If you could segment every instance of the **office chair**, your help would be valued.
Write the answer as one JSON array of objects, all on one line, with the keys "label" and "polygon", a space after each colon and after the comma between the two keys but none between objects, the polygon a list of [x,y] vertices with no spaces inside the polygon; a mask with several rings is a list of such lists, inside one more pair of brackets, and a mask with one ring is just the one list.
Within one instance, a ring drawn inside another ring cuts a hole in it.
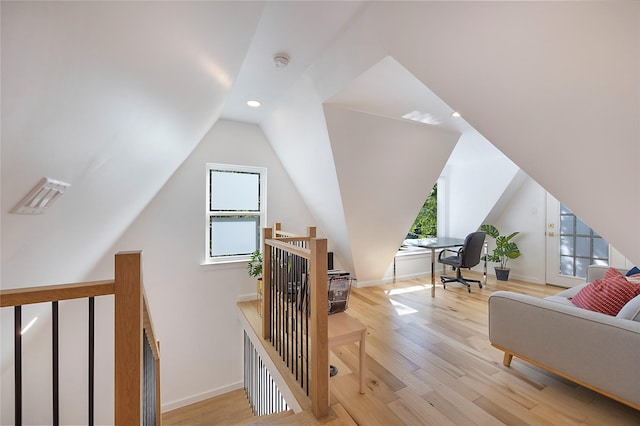
[{"label": "office chair", "polygon": [[[480,263],[482,249],[484,244],[485,236],[484,232],[478,231],[470,234],[466,237],[463,245],[460,249],[456,251],[449,249],[444,249],[439,253],[438,262],[443,264],[452,266],[456,272],[455,277],[441,275],[441,280],[445,289],[447,282],[459,282],[465,285],[470,293],[471,291],[471,286],[468,282],[476,282],[482,289],[482,283],[478,280],[464,278],[461,274],[461,269],[464,268],[470,269]],[[446,252],[454,253],[455,255],[446,256]]]}]

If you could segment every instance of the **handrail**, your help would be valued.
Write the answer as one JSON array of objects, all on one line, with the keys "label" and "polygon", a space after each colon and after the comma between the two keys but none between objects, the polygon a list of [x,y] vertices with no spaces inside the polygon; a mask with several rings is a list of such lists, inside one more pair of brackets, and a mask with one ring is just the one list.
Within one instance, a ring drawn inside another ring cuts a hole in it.
[{"label": "handrail", "polygon": [[311,258],[311,250],[306,248],[295,246],[280,240],[269,239],[265,239],[265,245],[284,250],[290,253],[301,257],[308,260]]},{"label": "handrail", "polygon": [[159,359],[159,341],[156,340],[155,336],[154,329],[151,317],[149,313],[148,303],[146,293],[143,293],[144,300],[143,311],[143,327],[147,333],[148,339],[151,344],[151,348],[155,359]]},{"label": "handrail", "polygon": [[[148,304],[142,283],[141,252],[124,252],[115,254],[115,276],[113,280],[107,280],[14,289],[0,290],[0,307],[16,307],[17,336],[19,332],[21,305],[52,302],[56,313],[58,301],[82,298],[88,298],[91,312],[95,296],[114,295],[114,354],[114,424],[142,424],[141,408],[144,382],[143,377],[143,340],[145,333],[153,356],[155,389],[151,390],[155,398],[154,416],[156,425],[161,423],[160,376],[160,363],[159,342],[156,340]],[[16,402],[16,418],[21,419],[21,405]],[[91,328],[91,314],[90,312],[90,337],[93,332]],[[16,385],[16,391],[21,390],[21,386]],[[16,363],[21,365],[21,360],[16,359]],[[54,417],[57,409],[54,403]],[[54,352],[54,359],[58,356]]]},{"label": "handrail", "polygon": [[114,294],[115,290],[114,280],[103,280],[70,284],[64,284],[47,286],[0,290],[0,307],[8,307],[38,303],[43,303],[56,301],[100,296],[105,295]]}]

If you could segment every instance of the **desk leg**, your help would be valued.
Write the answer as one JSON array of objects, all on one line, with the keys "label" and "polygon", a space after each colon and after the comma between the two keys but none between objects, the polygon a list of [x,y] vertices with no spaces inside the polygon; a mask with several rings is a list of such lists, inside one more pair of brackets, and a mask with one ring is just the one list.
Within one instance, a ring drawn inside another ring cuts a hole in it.
[{"label": "desk leg", "polygon": [[366,369],[365,371],[366,362],[365,341],[366,329],[361,335],[359,346],[359,377],[360,381],[359,385],[360,389],[359,390],[361,394],[365,394]]},{"label": "desk leg", "polygon": [[431,291],[431,296],[435,298],[435,248],[431,248],[431,282],[432,286]]}]

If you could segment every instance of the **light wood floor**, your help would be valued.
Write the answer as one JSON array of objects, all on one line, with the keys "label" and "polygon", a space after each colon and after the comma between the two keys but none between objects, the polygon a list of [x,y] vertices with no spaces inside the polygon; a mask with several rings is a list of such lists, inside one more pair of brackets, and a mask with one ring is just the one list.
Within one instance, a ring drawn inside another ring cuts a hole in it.
[{"label": "light wood floor", "polygon": [[[499,283],[490,279],[486,288],[473,287],[471,293],[455,284],[449,284],[445,290],[438,286],[435,299],[430,297],[430,284],[425,280],[412,280],[379,286],[352,290],[348,313],[368,325],[367,340],[367,392],[363,395],[358,393],[357,366],[358,346],[354,344],[335,349],[330,355],[330,363],[339,367],[339,374],[331,379],[331,401],[336,415],[321,424],[394,425],[640,425],[640,412],[632,409],[515,358],[510,368],[502,366],[502,353],[490,346],[487,333],[487,298],[494,290],[510,290],[542,297],[559,292],[558,288],[513,281]],[[248,404],[241,390],[233,393],[164,414],[164,424],[235,424],[268,423],[263,419],[245,416]],[[308,416],[281,414],[270,424],[315,424]]]}]

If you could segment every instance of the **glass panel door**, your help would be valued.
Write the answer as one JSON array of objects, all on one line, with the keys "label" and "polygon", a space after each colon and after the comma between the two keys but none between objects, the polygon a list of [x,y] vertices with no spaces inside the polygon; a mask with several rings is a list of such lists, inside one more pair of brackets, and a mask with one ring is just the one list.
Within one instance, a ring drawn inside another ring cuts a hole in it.
[{"label": "glass panel door", "polygon": [[547,200],[547,266],[546,279],[547,283],[567,287],[571,287],[584,282],[587,268],[590,264],[609,265],[609,244],[578,217],[565,206],[548,193]]}]

